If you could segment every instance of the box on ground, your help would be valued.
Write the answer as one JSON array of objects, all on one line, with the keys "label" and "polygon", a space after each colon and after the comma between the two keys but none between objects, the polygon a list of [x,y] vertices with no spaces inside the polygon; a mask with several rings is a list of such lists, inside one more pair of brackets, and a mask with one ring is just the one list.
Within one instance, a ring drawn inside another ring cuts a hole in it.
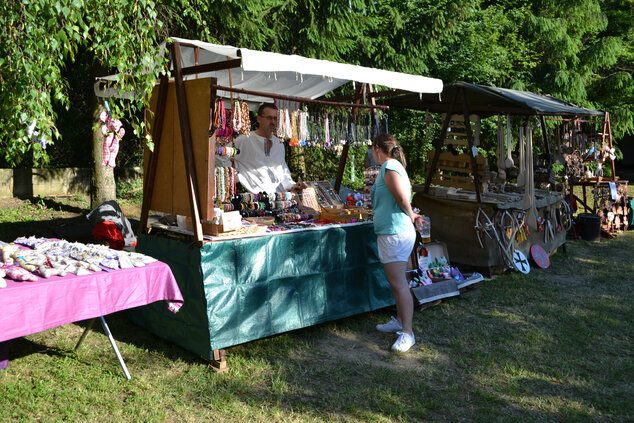
[{"label": "box on ground", "polygon": [[[484,278],[478,273],[475,273],[467,275],[463,275],[464,280],[458,280],[454,278],[432,278],[432,284],[419,286],[411,288],[412,293],[419,305],[458,295],[469,287],[481,282]],[[419,258],[416,256],[410,261],[410,268],[414,268],[407,272],[408,283],[417,273],[418,271],[419,260],[427,260],[427,263],[421,263],[423,268],[428,268],[430,264],[439,261],[445,261],[450,264],[449,256],[445,242],[436,241],[424,244],[424,246],[427,251],[427,256]],[[416,247],[414,254],[418,255],[420,247]]]}]

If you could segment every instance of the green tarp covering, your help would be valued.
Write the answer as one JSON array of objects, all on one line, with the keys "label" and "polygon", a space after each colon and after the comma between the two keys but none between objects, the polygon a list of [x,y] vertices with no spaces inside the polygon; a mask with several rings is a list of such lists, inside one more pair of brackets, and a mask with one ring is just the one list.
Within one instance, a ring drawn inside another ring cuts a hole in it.
[{"label": "green tarp covering", "polygon": [[207,243],[202,247],[194,247],[184,242],[152,235],[139,235],[137,251],[150,255],[170,265],[186,301],[178,314],[171,314],[161,304],[154,304],[131,311],[133,321],[154,333],[204,357],[213,358],[213,350],[224,348],[276,334],[393,305],[394,299],[377,254],[373,224],[364,224],[246,238]]}]

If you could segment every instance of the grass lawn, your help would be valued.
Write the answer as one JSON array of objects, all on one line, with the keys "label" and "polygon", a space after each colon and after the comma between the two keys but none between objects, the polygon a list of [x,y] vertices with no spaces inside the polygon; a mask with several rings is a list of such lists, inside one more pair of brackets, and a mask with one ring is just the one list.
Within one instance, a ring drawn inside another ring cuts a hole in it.
[{"label": "grass lawn", "polygon": [[414,325],[417,343],[409,353],[397,354],[388,351],[394,336],[377,332],[373,326],[388,319],[393,310],[381,310],[245,344],[227,350],[228,372],[216,374],[203,359],[155,336],[132,324],[124,311],[108,316],[110,327],[133,378],[127,382],[105,335],[100,331],[90,333],[77,353],[73,349],[86,324],[82,321],[11,341],[10,368],[0,372],[0,421],[171,422],[408,422],[418,421],[533,422],[634,422],[634,354],[633,350],[634,294],[634,230],[602,242],[569,241],[567,253],[560,252],[551,257],[552,265],[548,270],[533,269],[529,275],[510,273],[485,281],[482,287],[460,297],[449,299],[434,307],[415,312]]}]

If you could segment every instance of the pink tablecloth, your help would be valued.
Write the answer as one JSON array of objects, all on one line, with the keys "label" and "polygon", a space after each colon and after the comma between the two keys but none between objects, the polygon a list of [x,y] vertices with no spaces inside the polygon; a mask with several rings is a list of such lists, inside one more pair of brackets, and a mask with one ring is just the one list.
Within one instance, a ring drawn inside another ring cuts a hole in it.
[{"label": "pink tablecloth", "polygon": [[7,288],[0,288],[0,342],[42,331],[65,324],[97,317],[162,300],[167,300],[171,311],[177,311],[183,303],[183,297],[168,265],[161,262],[155,262],[145,267],[119,270],[108,272],[99,272],[84,276],[68,275],[64,277],[39,278],[38,282],[17,282],[7,279]]}]

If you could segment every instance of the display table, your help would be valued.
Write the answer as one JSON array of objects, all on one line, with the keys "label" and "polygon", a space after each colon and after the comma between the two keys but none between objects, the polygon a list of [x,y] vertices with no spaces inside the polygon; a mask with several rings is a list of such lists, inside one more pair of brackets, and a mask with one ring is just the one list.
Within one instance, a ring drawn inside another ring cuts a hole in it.
[{"label": "display table", "polygon": [[[450,195],[444,194],[442,189],[431,190],[429,194],[424,194],[422,186],[415,186],[412,204],[421,210],[421,213],[431,218],[432,226],[432,238],[442,240],[446,243],[449,254],[453,263],[472,266],[486,273],[491,273],[504,266],[504,261],[499,251],[499,247],[495,240],[485,237],[484,242],[484,249],[479,245],[475,228],[477,213],[480,207],[490,217],[494,216],[498,210],[521,209],[521,195],[506,196],[493,194],[482,195],[482,204],[476,203],[475,194],[460,194]],[[550,254],[566,242],[566,231],[555,232],[552,238],[546,239],[544,230],[532,231],[523,241],[515,243],[515,249],[521,251],[526,257],[530,257],[530,247],[536,244],[541,246]],[[550,193],[536,198],[536,206],[539,215],[543,215],[545,210],[552,214],[553,209],[560,206],[563,197],[562,193]]]},{"label": "display table", "polygon": [[153,304],[131,311],[132,320],[156,334],[206,358],[214,360],[214,351],[261,338],[393,305],[394,299],[378,256],[373,223],[363,223],[326,227],[287,233],[282,232],[260,236],[205,243],[201,248],[189,243],[152,234],[139,234],[137,250],[170,264],[185,299],[185,305],[176,316]]},{"label": "display table", "polygon": [[8,347],[4,341],[35,333],[73,322],[102,317],[111,313],[163,300],[169,301],[168,307],[161,303],[162,308],[177,312],[183,303],[183,298],[173,275],[168,265],[160,262],[154,262],[145,267],[118,270],[109,272],[103,271],[84,276],[69,275],[62,277],[54,276],[48,279],[41,278],[36,282],[17,282],[7,279],[7,287],[0,290],[0,361],[8,361]]}]

